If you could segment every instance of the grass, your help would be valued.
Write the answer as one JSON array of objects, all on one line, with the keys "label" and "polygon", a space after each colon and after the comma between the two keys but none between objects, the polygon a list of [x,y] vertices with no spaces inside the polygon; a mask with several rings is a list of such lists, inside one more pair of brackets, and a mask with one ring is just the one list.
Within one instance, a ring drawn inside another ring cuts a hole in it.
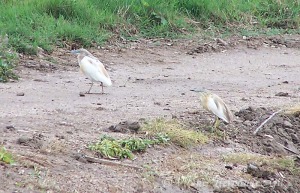
[{"label": "grass", "polygon": [[13,164],[15,162],[12,154],[9,152],[3,147],[1,147],[0,150],[0,162],[3,162],[7,164]]},{"label": "grass", "polygon": [[191,172],[185,175],[181,175],[177,180],[176,184],[177,184],[182,187],[187,188],[188,188],[198,179],[198,175],[196,174],[197,173]]},{"label": "grass", "polygon": [[129,39],[143,37],[164,37],[171,38],[189,34],[200,31],[209,31],[213,34],[252,31],[261,31],[272,29],[272,31],[285,30],[294,30],[295,34],[299,32],[299,25],[300,21],[299,16],[300,10],[299,1],[285,0],[229,0],[225,1],[211,0],[170,0],[166,1],[156,0],[104,0],[100,1],[94,0],[84,0],[80,1],[68,0],[50,0],[46,1],[32,0],[25,0],[21,1],[11,0],[2,0],[0,8],[0,34],[7,34],[9,38],[9,43],[19,52],[27,54],[36,54],[38,46],[42,48],[47,52],[51,52],[56,46],[63,47],[69,46],[74,43],[80,46],[88,47],[101,44],[113,37],[121,37]]},{"label": "grass", "polygon": [[300,169],[296,167],[294,158],[288,157],[276,157],[260,155],[256,154],[244,153],[233,153],[235,154],[231,154],[224,156],[224,161],[233,163],[234,164],[240,164],[255,163],[259,165],[264,165],[270,168],[271,169],[282,170],[286,170],[291,172],[295,172],[299,170]]},{"label": "grass", "polygon": [[0,36],[0,82],[7,82],[12,79],[17,80],[18,78],[18,77],[14,72],[13,70],[16,64],[17,60],[17,56],[14,51],[13,48],[12,50],[8,44],[8,41],[7,36]]},{"label": "grass", "polygon": [[121,159],[126,158],[133,159],[134,157],[133,152],[141,152],[145,151],[148,147],[155,144],[166,143],[170,140],[169,139],[168,136],[158,134],[155,138],[151,139],[132,138],[126,139],[122,139],[118,140],[111,137],[105,135],[101,137],[99,141],[95,143],[89,145],[90,150],[98,152],[102,157],[112,159]]},{"label": "grass", "polygon": [[300,103],[296,104],[293,105],[293,106],[285,108],[284,111],[285,114],[293,115],[295,116],[299,116],[300,114]]},{"label": "grass", "polygon": [[206,143],[208,141],[208,137],[202,133],[198,131],[190,130],[188,129],[178,121],[174,119],[168,121],[160,118],[152,121],[147,122],[142,126],[142,130],[147,131],[150,136],[154,136],[158,133],[164,134],[168,136],[169,137],[171,142],[175,144],[184,148],[188,148],[188,147]]}]

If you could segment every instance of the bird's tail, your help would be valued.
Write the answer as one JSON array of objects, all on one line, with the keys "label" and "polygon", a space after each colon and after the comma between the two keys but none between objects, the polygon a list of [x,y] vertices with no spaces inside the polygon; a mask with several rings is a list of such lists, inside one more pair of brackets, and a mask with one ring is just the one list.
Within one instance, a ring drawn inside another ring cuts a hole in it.
[{"label": "bird's tail", "polygon": [[112,81],[111,81],[110,77],[105,77],[102,82],[103,82],[104,86],[111,86],[112,85]]}]

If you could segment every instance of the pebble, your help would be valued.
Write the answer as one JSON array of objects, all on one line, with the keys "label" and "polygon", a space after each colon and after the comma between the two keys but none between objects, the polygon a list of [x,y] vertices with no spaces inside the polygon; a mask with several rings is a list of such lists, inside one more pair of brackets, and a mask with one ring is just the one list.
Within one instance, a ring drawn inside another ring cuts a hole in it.
[{"label": "pebble", "polygon": [[9,125],[5,127],[7,128],[6,129],[10,130],[11,131],[17,130],[16,129],[13,125]]},{"label": "pebble", "polygon": [[285,120],[283,123],[284,126],[290,128],[294,127],[293,126],[293,124],[288,121]]},{"label": "pebble", "polygon": [[292,140],[295,144],[299,143],[299,138],[296,134],[292,134],[290,135],[292,139]]},{"label": "pebble", "polygon": [[276,96],[280,96],[285,97],[289,96],[289,93],[285,92],[280,92],[274,95]]},{"label": "pebble", "polygon": [[21,92],[17,93],[17,96],[24,96],[26,94],[24,92]]},{"label": "pebble", "polygon": [[24,144],[28,143],[31,139],[28,137],[21,136],[17,141],[18,144]]}]

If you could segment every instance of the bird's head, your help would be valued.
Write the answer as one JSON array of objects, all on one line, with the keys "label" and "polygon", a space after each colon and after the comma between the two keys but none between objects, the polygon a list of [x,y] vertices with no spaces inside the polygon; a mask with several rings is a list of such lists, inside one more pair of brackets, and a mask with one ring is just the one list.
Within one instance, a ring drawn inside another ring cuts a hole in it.
[{"label": "bird's head", "polygon": [[85,49],[81,48],[82,49],[72,50],[71,53],[74,54],[78,54],[86,56],[88,56],[92,54]]},{"label": "bird's head", "polygon": [[190,91],[196,92],[200,94],[200,101],[202,101],[206,98],[208,97],[210,92],[207,90],[203,88],[199,88],[195,89],[191,89]]},{"label": "bird's head", "polygon": [[190,91],[196,92],[201,94],[202,93],[207,93],[208,91],[206,89],[202,88],[199,88],[195,89],[191,89]]}]

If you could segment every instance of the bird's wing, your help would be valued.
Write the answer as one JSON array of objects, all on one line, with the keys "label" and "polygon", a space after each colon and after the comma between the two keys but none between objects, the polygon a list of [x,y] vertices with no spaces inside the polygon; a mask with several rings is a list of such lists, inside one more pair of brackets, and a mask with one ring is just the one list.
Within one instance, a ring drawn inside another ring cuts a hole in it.
[{"label": "bird's wing", "polygon": [[111,84],[112,84],[109,76],[104,66],[98,59],[92,58],[88,56],[86,56],[80,61],[80,65],[81,69],[85,75],[93,81],[100,82],[107,86],[111,86]]},{"label": "bird's wing", "polygon": [[221,98],[216,95],[212,94],[207,100],[207,107],[209,111],[210,111],[221,119],[228,123],[231,122],[232,116],[230,111],[227,106],[223,101]]}]

